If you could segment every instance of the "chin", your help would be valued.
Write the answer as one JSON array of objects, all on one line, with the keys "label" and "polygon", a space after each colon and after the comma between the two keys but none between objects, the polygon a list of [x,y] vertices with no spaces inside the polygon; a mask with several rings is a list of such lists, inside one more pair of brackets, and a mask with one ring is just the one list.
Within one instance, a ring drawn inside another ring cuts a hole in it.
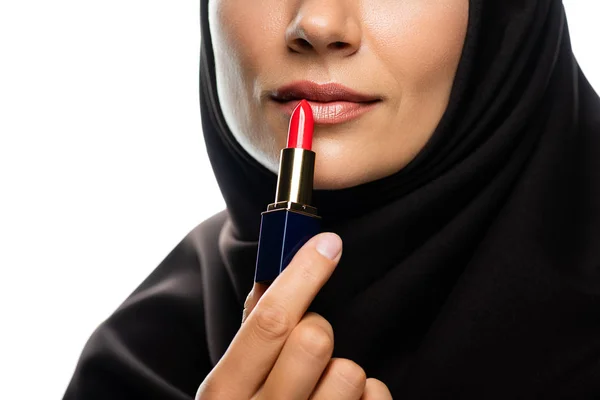
[{"label": "chin", "polygon": [[336,190],[343,189],[355,186],[360,183],[355,183],[355,181],[344,179],[338,176],[336,177],[325,176],[323,177],[319,176],[315,176],[314,185],[314,190]]},{"label": "chin", "polygon": [[347,163],[341,163],[337,166],[336,163],[331,163],[326,167],[320,167],[317,162],[314,179],[314,190],[337,190],[344,189],[360,185],[367,182],[378,179],[378,176],[371,171],[365,169],[361,169],[358,165],[354,165],[352,170],[346,167]]},{"label": "chin", "polygon": [[349,188],[384,178],[394,174],[403,168],[407,163],[375,164],[369,159],[361,159],[356,157],[350,158],[324,158],[318,159],[315,166],[314,185],[314,189],[319,190],[336,190]]}]

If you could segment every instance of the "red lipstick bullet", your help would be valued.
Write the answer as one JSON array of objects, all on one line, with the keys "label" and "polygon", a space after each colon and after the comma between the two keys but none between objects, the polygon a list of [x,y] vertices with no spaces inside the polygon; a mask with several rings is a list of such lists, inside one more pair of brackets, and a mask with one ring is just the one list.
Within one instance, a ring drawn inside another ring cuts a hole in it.
[{"label": "red lipstick bullet", "polygon": [[287,148],[301,148],[307,150],[312,150],[312,142],[314,127],[314,120],[312,110],[309,104],[306,100],[302,100],[296,107],[292,115],[290,120],[288,137]]},{"label": "red lipstick bullet", "polygon": [[289,126],[287,147],[281,151],[276,197],[274,203],[268,205],[267,210],[261,214],[261,224],[255,274],[255,282],[271,282],[282,272],[302,245],[312,237],[320,232],[320,218],[317,214],[317,209],[310,205],[312,195],[314,174],[315,154],[311,149],[314,126],[312,109],[306,100],[302,100],[294,110],[291,117]]}]

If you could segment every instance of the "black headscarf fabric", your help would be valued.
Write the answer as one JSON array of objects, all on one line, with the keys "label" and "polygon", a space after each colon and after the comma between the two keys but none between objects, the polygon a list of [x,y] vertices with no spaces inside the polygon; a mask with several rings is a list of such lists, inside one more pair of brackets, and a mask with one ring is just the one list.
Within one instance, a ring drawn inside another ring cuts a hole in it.
[{"label": "black headscarf fabric", "polygon": [[[351,358],[371,376],[384,381],[397,399],[432,398],[600,398],[600,102],[572,55],[563,5],[560,0],[471,0],[467,37],[447,110],[430,141],[413,162],[393,176],[345,190],[316,192],[314,197],[326,230],[338,233],[344,241],[344,253],[338,268],[310,307],[331,322],[335,333],[335,357]],[[223,354],[240,325],[243,302],[252,285],[261,212],[274,197],[276,177],[251,158],[234,139],[224,121],[216,92],[214,61],[207,18],[207,0],[201,2],[202,37],[200,90],[203,128],[209,155],[228,209],[193,230],[134,294],[96,331],[86,347],[65,399],[127,398],[190,399],[209,370]]]}]

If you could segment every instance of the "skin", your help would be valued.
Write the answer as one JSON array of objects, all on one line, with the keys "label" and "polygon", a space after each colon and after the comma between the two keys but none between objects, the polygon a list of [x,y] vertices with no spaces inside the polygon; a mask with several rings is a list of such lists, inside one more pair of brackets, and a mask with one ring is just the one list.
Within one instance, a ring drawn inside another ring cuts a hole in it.
[{"label": "skin", "polygon": [[342,248],[341,238],[332,233],[323,233],[312,238],[298,252],[290,264],[268,288],[261,284],[256,284],[248,297],[242,325],[226,352],[198,389],[196,400],[230,400],[239,399],[266,400],[270,399],[325,400],[392,400],[391,395],[386,385],[380,381],[366,376],[365,372],[360,366],[348,359],[332,358],[334,340],[332,326],[320,315],[306,312],[317,293],[330,277],[341,258]]},{"label": "skin", "polygon": [[[468,0],[210,0],[209,5],[211,33],[215,55],[218,94],[226,121],[236,139],[249,154],[272,171],[277,172],[280,149],[285,146],[289,116],[269,96],[270,92],[293,81],[308,80],[320,83],[340,83],[359,92],[376,96],[380,99],[370,111],[353,120],[341,124],[316,126],[313,148],[317,154],[315,187],[322,189],[346,188],[381,178],[399,171],[414,158],[430,138],[446,109],[465,38],[468,20]],[[269,286],[256,283],[246,301],[241,327],[224,355],[198,389],[196,400],[228,399],[369,400],[388,400],[393,397],[383,382],[367,377],[364,370],[352,360],[333,358],[334,334],[331,325],[320,315],[306,312],[313,299],[331,275],[341,256],[341,240],[336,234],[324,233],[314,237],[303,246],[283,273]]]},{"label": "skin", "polygon": [[313,148],[317,154],[315,177],[315,189],[336,189],[354,186],[393,174],[408,164],[425,145],[433,133],[446,109],[465,38],[468,20],[468,0],[262,0],[258,1],[234,0],[210,0],[209,5],[210,28],[215,56],[218,94],[226,121],[236,139],[249,154],[270,170],[277,173],[280,149],[285,147],[289,117],[267,94],[291,82],[307,80],[319,83],[338,83],[362,93],[376,96],[381,99],[373,109],[357,119],[340,124],[316,126]]}]

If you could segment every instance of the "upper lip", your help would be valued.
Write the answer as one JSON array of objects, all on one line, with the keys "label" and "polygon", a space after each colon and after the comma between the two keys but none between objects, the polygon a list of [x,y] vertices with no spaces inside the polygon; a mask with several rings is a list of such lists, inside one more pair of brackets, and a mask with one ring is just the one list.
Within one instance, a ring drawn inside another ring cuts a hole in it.
[{"label": "upper lip", "polygon": [[270,93],[270,97],[275,101],[284,102],[304,99],[308,101],[321,102],[325,103],[337,101],[354,102],[358,103],[378,101],[382,99],[380,97],[371,95],[363,94],[337,83],[330,83],[320,84],[310,81],[299,81],[281,87]]}]

